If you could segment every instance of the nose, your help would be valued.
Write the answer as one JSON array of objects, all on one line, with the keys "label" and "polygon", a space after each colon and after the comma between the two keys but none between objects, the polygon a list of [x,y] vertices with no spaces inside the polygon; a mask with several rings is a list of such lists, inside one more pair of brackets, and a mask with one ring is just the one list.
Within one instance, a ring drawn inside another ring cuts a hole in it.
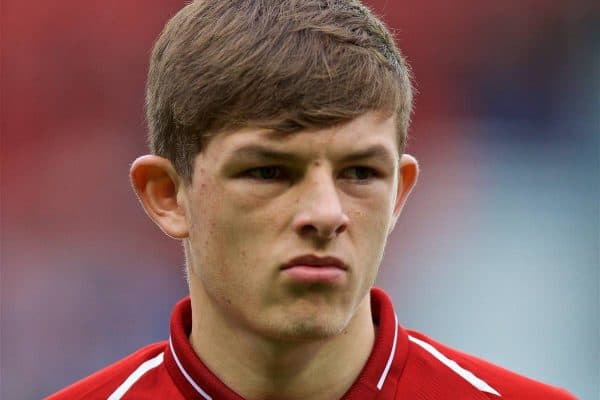
[{"label": "nose", "polygon": [[347,229],[350,221],[344,210],[340,197],[332,178],[324,178],[322,175],[319,179],[315,179],[302,188],[298,204],[297,211],[292,223],[295,231],[302,237],[310,237],[321,240],[330,240],[336,237]]}]

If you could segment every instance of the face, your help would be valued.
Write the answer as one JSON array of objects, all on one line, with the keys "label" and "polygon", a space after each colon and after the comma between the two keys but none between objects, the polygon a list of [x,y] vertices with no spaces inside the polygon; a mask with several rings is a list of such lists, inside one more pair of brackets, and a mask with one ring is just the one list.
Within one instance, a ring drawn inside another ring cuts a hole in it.
[{"label": "face", "polygon": [[398,192],[400,158],[396,142],[396,127],[394,119],[371,112],[338,127],[287,134],[248,129],[217,135],[196,158],[192,182],[181,190],[188,230],[185,246],[192,297],[203,299],[232,325],[274,339],[322,338],[340,333],[348,324],[373,284],[392,223]]}]

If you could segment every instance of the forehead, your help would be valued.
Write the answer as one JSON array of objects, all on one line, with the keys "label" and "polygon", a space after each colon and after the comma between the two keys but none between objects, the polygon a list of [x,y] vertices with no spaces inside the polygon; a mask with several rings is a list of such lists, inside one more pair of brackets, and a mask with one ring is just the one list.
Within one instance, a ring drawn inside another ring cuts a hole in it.
[{"label": "forehead", "polygon": [[204,152],[219,155],[235,154],[237,150],[250,146],[257,145],[265,146],[280,151],[290,151],[309,154],[335,153],[354,152],[373,146],[383,147],[395,157],[399,157],[397,142],[397,128],[395,116],[389,116],[376,112],[368,112],[346,123],[326,128],[319,129],[303,130],[291,133],[286,133],[265,129],[259,129],[245,128],[219,134],[210,142]]}]

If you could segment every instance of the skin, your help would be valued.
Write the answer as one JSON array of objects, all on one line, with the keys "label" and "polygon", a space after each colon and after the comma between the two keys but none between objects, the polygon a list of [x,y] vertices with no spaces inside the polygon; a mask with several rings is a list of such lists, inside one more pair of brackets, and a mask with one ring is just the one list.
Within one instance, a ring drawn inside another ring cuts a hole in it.
[{"label": "skin", "polygon": [[[167,159],[151,155],[138,158],[131,167],[131,182],[146,212],[168,236],[183,240],[187,262],[193,321],[190,340],[199,357],[226,384],[247,399],[339,399],[358,376],[372,349],[376,330],[371,317],[369,293],[378,271],[386,241],[417,178],[418,168],[415,158],[398,152],[395,119],[376,112],[369,112],[345,124],[331,128],[287,134],[247,128],[217,135],[195,159],[192,183],[185,184]],[[338,257],[348,267],[340,278],[331,282],[307,283],[294,280],[280,268],[290,259],[307,254]]]}]

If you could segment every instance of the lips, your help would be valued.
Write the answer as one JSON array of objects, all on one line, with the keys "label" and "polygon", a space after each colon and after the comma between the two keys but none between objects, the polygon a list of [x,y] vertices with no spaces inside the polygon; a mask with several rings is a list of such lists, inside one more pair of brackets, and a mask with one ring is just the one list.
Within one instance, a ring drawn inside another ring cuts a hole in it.
[{"label": "lips", "polygon": [[293,259],[283,265],[281,269],[285,275],[294,281],[305,283],[334,283],[342,279],[348,269],[346,264],[336,257],[320,257],[313,255],[304,255]]},{"label": "lips", "polygon": [[327,267],[333,267],[338,268],[342,270],[347,270],[347,266],[339,259],[335,257],[322,257],[311,255],[305,255],[294,258],[285,264],[281,269],[288,269],[297,266],[308,266],[316,268]]}]

